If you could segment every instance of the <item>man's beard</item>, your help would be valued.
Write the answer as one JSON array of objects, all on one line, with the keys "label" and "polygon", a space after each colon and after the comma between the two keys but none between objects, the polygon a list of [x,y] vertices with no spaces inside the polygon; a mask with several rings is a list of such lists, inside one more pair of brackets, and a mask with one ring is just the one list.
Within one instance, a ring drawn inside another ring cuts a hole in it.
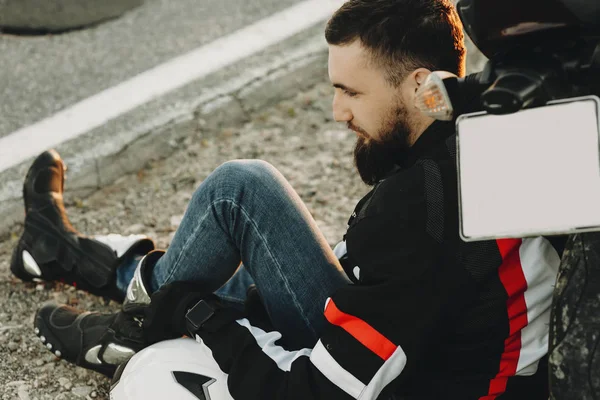
[{"label": "man's beard", "polygon": [[388,124],[388,131],[381,135],[381,140],[377,141],[365,138],[366,133],[357,127],[353,127],[349,122],[349,126],[363,134],[358,137],[354,151],[354,163],[362,180],[369,186],[373,186],[387,175],[393,168],[397,164],[397,160],[401,158],[403,153],[411,146],[409,145],[410,129],[407,120],[406,108],[398,107],[395,112],[393,125]]}]

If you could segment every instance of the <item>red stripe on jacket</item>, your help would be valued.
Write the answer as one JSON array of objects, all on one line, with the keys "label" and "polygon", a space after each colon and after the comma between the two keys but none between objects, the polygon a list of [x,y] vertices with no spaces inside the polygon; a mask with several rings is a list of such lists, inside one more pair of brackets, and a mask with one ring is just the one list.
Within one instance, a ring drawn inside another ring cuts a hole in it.
[{"label": "red stripe on jacket", "polygon": [[339,326],[370,350],[384,360],[388,360],[397,348],[397,346],[371,326],[360,318],[345,313],[339,310],[331,298],[328,300],[324,314],[327,320],[333,325]]},{"label": "red stripe on jacket", "polygon": [[521,340],[521,330],[528,324],[527,313],[527,307],[524,294],[527,288],[527,283],[520,260],[519,249],[522,243],[522,239],[503,239],[496,242],[503,260],[499,270],[499,277],[508,295],[507,308],[509,323],[509,336],[505,339],[504,350],[501,357],[498,374],[490,382],[488,394],[479,400],[492,400],[506,391],[508,379],[516,374],[522,345]]}]

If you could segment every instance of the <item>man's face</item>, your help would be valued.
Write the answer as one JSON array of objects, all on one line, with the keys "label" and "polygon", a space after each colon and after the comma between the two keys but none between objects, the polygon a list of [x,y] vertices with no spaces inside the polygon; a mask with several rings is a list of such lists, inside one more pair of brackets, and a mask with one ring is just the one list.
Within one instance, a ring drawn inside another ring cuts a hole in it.
[{"label": "man's face", "polygon": [[344,123],[357,134],[357,142],[354,153],[356,166],[361,177],[366,184],[372,185],[382,178],[393,166],[400,153],[409,147],[411,135],[411,119],[414,107],[409,108],[405,105],[410,97],[408,87],[404,83],[398,87],[393,87],[386,79],[384,70],[370,61],[370,55],[361,45],[358,39],[350,45],[342,46],[329,45],[329,77],[335,89],[333,104],[333,116],[336,121]]}]

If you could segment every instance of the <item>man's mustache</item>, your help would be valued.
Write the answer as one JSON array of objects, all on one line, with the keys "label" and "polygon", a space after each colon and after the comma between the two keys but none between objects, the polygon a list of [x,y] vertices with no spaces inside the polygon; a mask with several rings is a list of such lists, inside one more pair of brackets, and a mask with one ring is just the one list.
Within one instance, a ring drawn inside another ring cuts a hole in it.
[{"label": "man's mustache", "polygon": [[361,128],[354,125],[350,122],[347,122],[347,125],[348,129],[359,133],[366,137],[368,137],[368,135],[366,131],[365,131]]}]

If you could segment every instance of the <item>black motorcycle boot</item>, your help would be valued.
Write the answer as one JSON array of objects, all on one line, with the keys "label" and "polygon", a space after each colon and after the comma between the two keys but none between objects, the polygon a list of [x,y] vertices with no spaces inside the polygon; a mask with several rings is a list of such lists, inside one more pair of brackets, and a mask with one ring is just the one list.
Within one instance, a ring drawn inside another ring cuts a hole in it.
[{"label": "black motorcycle boot", "polygon": [[63,204],[64,172],[66,168],[57,151],[51,150],[43,153],[34,161],[26,176],[23,188],[23,195],[25,206],[25,218],[24,231],[13,252],[11,262],[11,272],[23,281],[38,279],[49,281],[60,281],[97,295],[110,298],[119,302],[123,301],[123,293],[116,287],[116,269],[126,259],[135,255],[144,255],[154,249],[154,243],[144,235],[123,236],[114,234],[105,236],[87,236],[78,232],[70,223]]},{"label": "black motorcycle boot", "polygon": [[590,400],[600,399],[600,232],[574,234],[569,237],[561,262],[553,299],[550,322],[549,369],[551,399],[560,400],[567,399]]},{"label": "black motorcycle boot", "polygon": [[109,377],[113,375],[117,367],[128,360],[137,352],[146,347],[142,326],[144,310],[150,303],[150,295],[149,278],[154,264],[165,253],[161,251],[153,251],[143,258],[138,264],[135,275],[128,289],[126,299],[121,311],[111,314],[83,312],[72,307],[51,302],[44,305],[37,312],[34,321],[34,331],[41,341],[54,355],[79,366],[99,372]]},{"label": "black motorcycle boot", "polygon": [[126,361],[138,351],[145,347],[142,329],[135,316],[121,311],[112,314],[104,313],[84,312],[69,306],[52,303],[45,303],[36,314],[34,324],[36,334],[44,345],[57,357],[62,358],[74,364],[112,377],[118,365]]}]

